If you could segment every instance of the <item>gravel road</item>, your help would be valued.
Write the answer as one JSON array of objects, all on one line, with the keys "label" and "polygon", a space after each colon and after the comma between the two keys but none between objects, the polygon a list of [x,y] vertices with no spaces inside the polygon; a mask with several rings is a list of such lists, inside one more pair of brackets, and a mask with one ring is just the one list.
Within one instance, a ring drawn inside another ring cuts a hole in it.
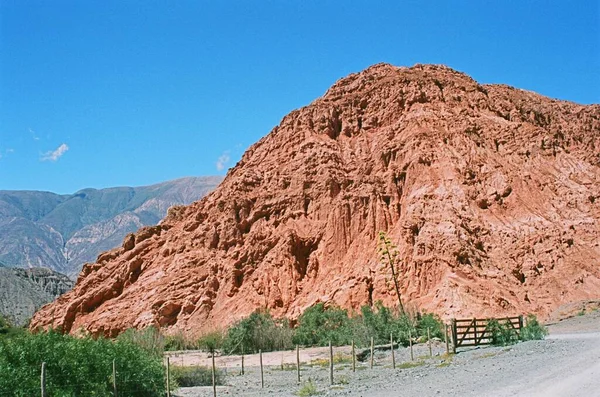
[{"label": "gravel road", "polygon": [[[246,357],[246,372],[244,376],[239,375],[239,361],[236,357],[219,358],[217,364],[227,372],[226,386],[217,387],[218,396],[294,396],[310,377],[321,395],[332,396],[371,396],[375,397],[394,396],[528,396],[537,397],[600,396],[600,313],[596,312],[566,320],[549,326],[550,334],[546,340],[525,342],[509,347],[483,347],[460,351],[457,355],[444,360],[445,347],[443,343],[435,343],[431,359],[426,345],[415,346],[415,366],[410,368],[410,350],[402,348],[396,350],[397,369],[392,369],[390,352],[376,352],[375,357],[375,367],[370,370],[368,362],[358,364],[357,371],[353,373],[349,362],[336,363],[334,375],[335,386],[329,386],[328,367],[310,363],[317,359],[327,357],[327,349],[307,349],[301,357],[302,383],[297,383],[295,366],[287,365],[281,370],[282,352],[265,354],[265,388],[261,390],[257,357]],[[212,396],[212,388],[208,387],[181,388],[175,395],[181,397]],[[173,364],[208,364],[205,356],[189,354],[171,358]],[[349,348],[336,348],[335,353],[345,362]],[[289,352],[283,354],[284,362],[295,363],[295,353]]]}]

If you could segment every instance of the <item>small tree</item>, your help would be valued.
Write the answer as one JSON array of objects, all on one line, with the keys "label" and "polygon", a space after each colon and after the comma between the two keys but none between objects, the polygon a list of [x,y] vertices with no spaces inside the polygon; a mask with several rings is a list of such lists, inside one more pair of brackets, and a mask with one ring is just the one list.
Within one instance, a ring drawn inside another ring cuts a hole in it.
[{"label": "small tree", "polygon": [[387,236],[385,232],[381,231],[378,236],[378,244],[379,258],[382,264],[383,265],[390,270],[396,293],[398,299],[399,309],[401,314],[405,314],[400,291],[398,279],[398,272],[396,268],[396,264],[398,255],[398,251],[396,247]]}]

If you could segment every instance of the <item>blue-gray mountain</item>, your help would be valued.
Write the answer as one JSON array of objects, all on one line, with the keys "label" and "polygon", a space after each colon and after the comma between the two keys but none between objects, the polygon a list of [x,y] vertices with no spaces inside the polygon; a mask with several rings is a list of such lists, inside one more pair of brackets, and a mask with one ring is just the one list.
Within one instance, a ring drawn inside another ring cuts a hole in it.
[{"label": "blue-gray mountain", "polygon": [[85,189],[70,195],[60,195],[48,192],[30,191],[0,191],[0,263],[7,267],[33,268],[38,267],[48,268],[65,274],[72,278],[76,277],[84,263],[94,261],[99,253],[120,245],[125,235],[138,229],[143,226],[157,224],[166,214],[168,208],[174,205],[188,204],[201,198],[215,188],[221,181],[222,177],[189,177],[143,187],[121,187],[102,189]]},{"label": "blue-gray mountain", "polygon": [[35,311],[45,304],[52,301],[73,287],[74,282],[66,276],[49,269],[43,268],[35,268],[27,269],[3,267],[0,262],[0,316],[7,318],[12,325],[19,326],[26,325],[28,320],[31,318]]}]

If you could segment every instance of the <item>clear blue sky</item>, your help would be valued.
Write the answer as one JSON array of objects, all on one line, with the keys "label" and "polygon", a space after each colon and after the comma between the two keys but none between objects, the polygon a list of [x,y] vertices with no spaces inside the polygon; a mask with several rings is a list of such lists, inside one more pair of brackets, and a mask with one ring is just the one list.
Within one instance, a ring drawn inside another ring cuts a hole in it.
[{"label": "clear blue sky", "polygon": [[442,63],[459,70],[484,83],[505,83],[553,97],[583,103],[600,103],[600,13],[598,1],[320,1],[314,0],[282,1],[130,1],[0,0],[0,189],[27,189],[71,193],[82,188],[148,184],[184,176],[224,174],[240,157],[245,149],[270,131],[285,114],[314,100],[339,78],[379,62],[408,66],[418,63]]}]

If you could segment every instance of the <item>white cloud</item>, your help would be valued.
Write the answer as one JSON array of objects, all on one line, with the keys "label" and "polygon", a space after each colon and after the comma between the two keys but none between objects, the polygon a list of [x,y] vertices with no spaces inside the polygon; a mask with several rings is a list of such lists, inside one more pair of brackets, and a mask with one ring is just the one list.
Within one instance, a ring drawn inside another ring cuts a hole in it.
[{"label": "white cloud", "polygon": [[10,148],[4,150],[4,155],[0,151],[0,159],[3,159],[1,158],[5,157],[5,155],[14,153],[14,149]]},{"label": "white cloud", "polygon": [[229,151],[225,151],[218,159],[216,163],[216,167],[218,171],[221,171],[226,168],[230,160],[230,158]]},{"label": "white cloud", "polygon": [[29,132],[30,132],[34,140],[38,141],[39,140],[41,139],[36,135],[35,131],[30,128],[29,127]]},{"label": "white cloud", "polygon": [[68,144],[62,143],[56,150],[47,152],[42,155],[41,160],[42,161],[57,161],[65,152],[69,150]]}]

